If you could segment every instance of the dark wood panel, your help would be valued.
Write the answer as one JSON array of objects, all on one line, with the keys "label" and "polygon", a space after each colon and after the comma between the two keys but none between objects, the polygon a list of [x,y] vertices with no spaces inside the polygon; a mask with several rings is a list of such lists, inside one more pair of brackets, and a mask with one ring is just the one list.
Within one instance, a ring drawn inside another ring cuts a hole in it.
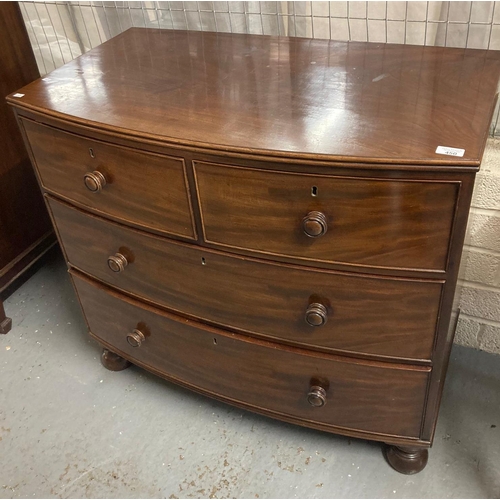
[{"label": "dark wood panel", "polygon": [[440,317],[437,340],[435,348],[437,354],[433,366],[433,371],[431,375],[423,429],[422,433],[425,440],[433,441],[435,432],[440,402],[443,391],[449,359],[455,334],[455,326],[453,316],[458,317],[459,297],[455,293],[463,251],[463,247],[466,234],[470,205],[474,186],[475,174],[468,174],[464,179],[461,190],[455,223],[450,243],[451,249],[449,263],[448,282],[445,288],[440,309]]},{"label": "dark wood panel", "polygon": [[[283,256],[292,257],[311,262],[347,263],[362,266],[445,271],[447,265],[448,247],[460,184],[456,182],[442,182],[419,180],[333,177],[258,170],[194,162],[195,174],[205,240],[210,243],[232,249],[252,250],[268,257],[279,258]],[[310,237],[305,233],[304,218],[313,213],[323,214],[326,231],[322,236]]]},{"label": "dark wood panel", "polygon": [[[490,123],[500,70],[500,52],[494,51],[352,42],[236,34],[133,28],[51,73],[50,81],[38,81],[21,90],[25,97],[10,100],[17,105],[105,128],[170,142],[236,151],[311,158],[322,156],[353,161],[479,165]],[[465,149],[463,158],[436,154],[438,145]]]},{"label": "dark wood panel", "polygon": [[[29,107],[14,106],[16,114],[20,117],[32,120],[52,127],[99,140],[125,146],[173,156],[181,155],[185,158],[200,160],[216,163],[229,163],[233,165],[250,166],[257,168],[303,172],[305,168],[310,173],[334,175],[361,176],[366,175],[371,176],[375,170],[378,175],[399,176],[415,174],[425,172],[430,177],[444,173],[452,176],[471,172],[476,173],[479,169],[478,165],[458,164],[432,164],[431,169],[427,164],[411,163],[369,163],[363,162],[359,159],[355,161],[345,158],[341,160],[333,160],[323,156],[302,158],[293,156],[276,156],[267,151],[260,154],[245,150],[240,152],[221,148],[216,150],[207,146],[196,146],[170,142],[158,137],[147,137],[132,135],[125,130],[97,127],[95,123],[82,123],[70,120],[64,115],[48,113]],[[12,99],[8,99],[8,103],[12,104]]]},{"label": "dark wood panel", "polygon": [[[65,252],[70,264],[112,285],[178,312],[259,336],[263,335],[313,348],[335,349],[348,352],[424,360],[431,359],[438,314],[442,283],[436,282],[385,278],[343,273],[327,272],[269,263],[180,244],[135,231],[83,213],[49,197],[49,202]],[[113,272],[106,261],[118,252],[127,259],[128,264],[122,272]],[[326,323],[321,326],[311,326],[305,320],[309,310],[309,320],[318,320],[315,304],[324,306]]]},{"label": "dark wood panel", "polygon": [[[135,360],[160,372],[167,378],[181,382],[257,411],[272,411],[276,417],[292,415],[298,419],[320,423],[327,429],[337,431],[343,428],[383,434],[418,438],[419,434],[428,374],[427,370],[386,363],[354,362],[340,357],[322,355],[265,342],[253,341],[246,337],[229,334],[165,314],[112,292],[73,273],[74,282],[91,332],[113,346],[128,359]],[[307,399],[312,384],[323,386],[326,391],[326,406],[312,407]],[[142,332],[144,339],[139,347],[130,346],[126,337],[135,330]]]},{"label": "dark wood panel", "polygon": [[0,291],[9,285],[12,279],[36,261],[47,247],[54,243],[55,239],[50,230],[51,226],[38,185],[12,111],[2,97],[39,77],[38,70],[21,14],[17,2],[0,2],[0,97],[0,167]]},{"label": "dark wood panel", "polygon": [[[50,191],[81,204],[88,208],[127,223],[146,227],[156,231],[196,240],[193,217],[189,196],[183,159],[159,155],[108,144],[64,132],[26,120],[22,120],[43,186]],[[98,191],[94,192],[88,189],[86,181],[93,189],[99,182]],[[97,180],[91,176],[84,177],[88,174],[97,175]]]},{"label": "dark wood panel", "polygon": [[24,278],[29,276],[38,263],[43,265],[45,256],[54,246],[57,242],[52,227],[45,234],[31,245],[21,252],[9,263],[3,268],[0,283],[0,292],[5,293],[7,297],[13,290],[24,281]]}]

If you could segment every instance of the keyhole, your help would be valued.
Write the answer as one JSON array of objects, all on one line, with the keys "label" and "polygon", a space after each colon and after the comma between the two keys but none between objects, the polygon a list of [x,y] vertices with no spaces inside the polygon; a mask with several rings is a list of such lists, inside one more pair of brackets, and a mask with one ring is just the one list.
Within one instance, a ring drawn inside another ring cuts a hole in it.
[{"label": "keyhole", "polygon": [[213,342],[216,346],[217,344],[217,339],[215,338],[213,338]]},{"label": "keyhole", "polygon": [[89,148],[89,153],[91,158],[95,158],[95,156],[94,152],[92,148]]},{"label": "keyhole", "polygon": [[202,256],[201,261],[202,265],[206,265],[205,257],[204,259]]},{"label": "keyhole", "polygon": [[317,196],[318,192],[318,190],[317,186],[312,186],[311,190],[311,194],[313,197]]}]

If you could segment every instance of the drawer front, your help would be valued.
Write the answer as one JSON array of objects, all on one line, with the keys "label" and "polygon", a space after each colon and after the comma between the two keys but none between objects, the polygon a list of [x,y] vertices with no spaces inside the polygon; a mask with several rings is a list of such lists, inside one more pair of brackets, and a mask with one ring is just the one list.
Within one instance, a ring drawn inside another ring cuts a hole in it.
[{"label": "drawer front", "polygon": [[[97,212],[129,224],[145,227],[160,232],[192,239],[196,238],[183,160],[112,145],[64,132],[26,120],[22,120],[36,163],[41,182],[46,189]],[[86,185],[86,181],[90,188],[98,190],[92,192]],[[106,179],[103,185],[101,175]]]},{"label": "drawer front", "polygon": [[458,182],[437,182],[409,180],[354,178],[299,174],[251,169],[194,162],[197,188],[205,241],[228,248],[254,251],[267,256],[284,257],[327,263],[340,263],[396,269],[442,271],[446,269],[449,242],[459,187]]},{"label": "drawer front", "polygon": [[[426,360],[431,358],[442,284],[435,282],[365,276],[268,263],[177,243],[130,229],[84,213],[54,199],[48,199],[67,257],[72,265],[110,284],[169,308],[216,324],[256,335],[262,335],[306,346],[386,356]],[[118,253],[126,257],[128,265],[118,272],[111,271],[107,258]],[[312,327],[305,319],[320,324]]]},{"label": "drawer front", "polygon": [[[248,406],[253,410],[295,417],[306,422],[317,422],[325,425],[377,433],[418,438],[420,431],[428,374],[425,369],[414,369],[391,364],[348,361],[342,357],[322,355],[302,350],[282,347],[268,342],[254,341],[247,337],[229,334],[165,314],[109,290],[105,290],[75,275],[74,280],[90,331],[120,354],[175,381],[183,383],[228,401]],[[326,387],[326,406],[313,408],[306,399],[312,384],[320,384]],[[129,345],[127,335],[141,333],[144,339],[139,347]]]}]

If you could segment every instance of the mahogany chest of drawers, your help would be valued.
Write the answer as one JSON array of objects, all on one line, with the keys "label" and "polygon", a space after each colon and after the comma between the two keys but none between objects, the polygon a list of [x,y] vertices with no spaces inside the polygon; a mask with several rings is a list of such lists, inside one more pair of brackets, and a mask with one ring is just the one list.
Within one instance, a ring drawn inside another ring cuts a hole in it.
[{"label": "mahogany chest of drawers", "polygon": [[490,51],[326,41],[291,38],[165,30],[131,29],[7,98],[13,105],[65,256],[91,335],[104,346],[102,360],[107,369],[120,370],[131,362],[179,384],[237,406],[294,423],[336,433],[386,442],[389,463],[401,472],[414,473],[424,468],[434,432],[454,329],[454,294],[475,174],[479,167],[495,102],[500,66],[499,53]]}]

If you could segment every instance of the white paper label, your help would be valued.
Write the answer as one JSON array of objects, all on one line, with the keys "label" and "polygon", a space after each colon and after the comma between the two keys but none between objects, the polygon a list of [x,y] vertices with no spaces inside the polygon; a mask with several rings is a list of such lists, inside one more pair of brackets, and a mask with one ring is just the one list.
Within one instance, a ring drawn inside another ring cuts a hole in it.
[{"label": "white paper label", "polygon": [[435,152],[438,154],[449,155],[459,157],[463,157],[466,149],[452,148],[453,147],[438,146]]},{"label": "white paper label", "polygon": [[13,97],[19,98],[24,97],[25,94],[19,93],[15,93],[14,95],[13,93]]}]

